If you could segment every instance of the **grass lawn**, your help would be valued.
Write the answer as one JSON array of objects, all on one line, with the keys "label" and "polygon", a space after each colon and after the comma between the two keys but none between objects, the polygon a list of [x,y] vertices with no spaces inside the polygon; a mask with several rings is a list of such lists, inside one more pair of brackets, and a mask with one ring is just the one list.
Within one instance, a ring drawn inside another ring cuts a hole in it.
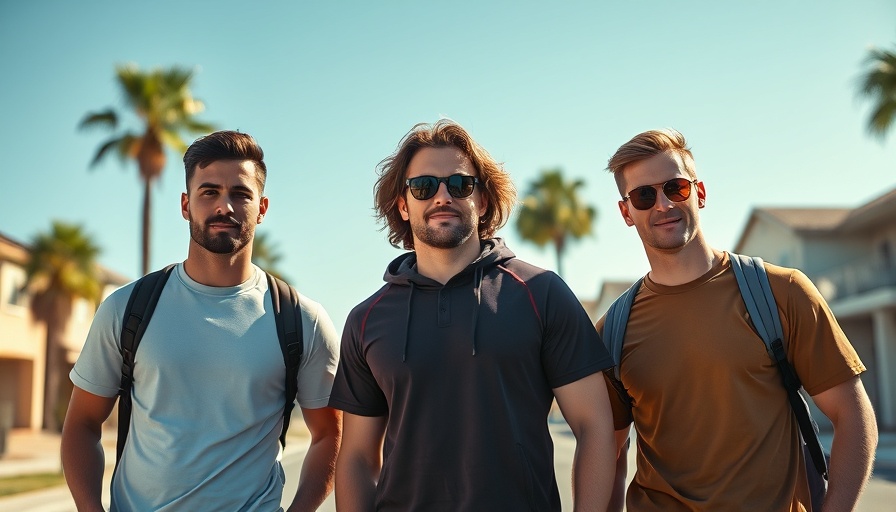
[{"label": "grass lawn", "polygon": [[54,473],[44,473],[0,478],[0,496],[5,496],[23,492],[61,485],[64,485],[65,481],[61,471]]}]

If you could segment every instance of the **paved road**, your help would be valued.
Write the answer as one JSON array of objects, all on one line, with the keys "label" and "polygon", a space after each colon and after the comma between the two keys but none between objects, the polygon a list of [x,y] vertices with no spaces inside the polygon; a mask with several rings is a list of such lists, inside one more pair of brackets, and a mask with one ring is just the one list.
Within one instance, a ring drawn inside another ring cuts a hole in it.
[{"label": "paved road", "polygon": [[[63,486],[0,499],[0,511],[33,512],[74,512],[75,508],[67,489]],[[574,439],[565,424],[552,424],[551,428],[555,444],[555,469],[559,485],[563,510],[572,510],[571,489],[570,483],[571,463],[575,446]],[[882,471],[872,479],[858,508],[858,512],[893,512],[896,501],[896,469],[888,472]],[[297,479],[305,451],[288,448],[284,461],[287,482],[283,497],[292,496],[297,486]],[[332,494],[321,508],[321,512],[335,512],[335,502]],[[629,451],[629,467],[634,468],[634,450]],[[298,446],[302,439],[292,440],[293,446]],[[108,490],[108,483],[104,482],[103,488]],[[284,498],[284,506],[289,500]]]},{"label": "paved road", "polygon": [[[574,438],[565,424],[551,424],[552,433],[555,445],[555,472],[557,476],[563,511],[572,510],[571,486],[570,481],[573,455],[575,447]],[[857,510],[861,512],[893,512],[896,501],[896,471],[891,471],[872,479]],[[284,462],[285,469],[287,475],[297,475],[302,461],[301,456],[295,456]],[[320,509],[323,512],[335,512],[335,502],[332,494]],[[288,481],[283,496],[292,496],[297,486],[297,480]],[[630,449],[629,454],[629,468],[635,468],[635,449]],[[629,482],[634,471],[629,470]]]}]

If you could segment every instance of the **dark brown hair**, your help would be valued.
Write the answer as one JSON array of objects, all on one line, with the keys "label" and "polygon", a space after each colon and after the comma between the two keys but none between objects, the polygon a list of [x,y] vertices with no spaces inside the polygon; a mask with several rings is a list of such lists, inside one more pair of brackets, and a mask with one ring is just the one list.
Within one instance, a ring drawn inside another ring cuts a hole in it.
[{"label": "dark brown hair", "polygon": [[516,200],[516,191],[508,173],[504,170],[502,165],[494,160],[483,147],[476,143],[466,130],[454,121],[443,119],[433,124],[420,123],[416,125],[404,136],[395,153],[381,161],[377,166],[379,177],[374,187],[376,217],[385,223],[382,229],[389,229],[388,239],[393,246],[414,249],[414,242],[409,222],[404,220],[399,212],[397,200],[406,192],[407,169],[414,155],[423,148],[456,147],[464,153],[476,169],[479,181],[477,188],[486,200],[487,208],[478,225],[479,239],[488,239],[507,222]]},{"label": "dark brown hair", "polygon": [[216,161],[223,160],[249,160],[255,163],[257,170],[256,176],[258,181],[259,189],[263,194],[266,178],[266,166],[263,160],[264,156],[263,150],[252,136],[235,131],[224,130],[215,132],[197,139],[189,147],[183,157],[186,175],[187,192],[189,193],[190,182],[197,168],[203,168]]}]

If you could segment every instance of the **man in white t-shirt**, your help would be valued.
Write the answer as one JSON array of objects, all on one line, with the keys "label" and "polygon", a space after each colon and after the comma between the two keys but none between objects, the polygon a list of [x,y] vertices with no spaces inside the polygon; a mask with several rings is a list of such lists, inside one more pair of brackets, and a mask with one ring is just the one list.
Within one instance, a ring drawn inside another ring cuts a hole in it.
[{"label": "man in white t-shirt", "polygon": [[[181,197],[182,215],[189,223],[191,237],[187,259],[173,269],[142,339],[135,360],[130,434],[113,478],[111,510],[280,510],[285,476],[279,460],[285,390],[285,365],[277,334],[266,274],[250,262],[256,224],[262,223],[269,201],[263,194],[266,172],[262,149],[250,135],[223,130],[194,141],[184,156],[187,190]],[[121,376],[120,337],[124,311],[133,287],[133,283],[114,292],[98,309],[83,350],[70,376],[75,385],[62,434],[62,460],[66,479],[79,510],[101,510],[101,485],[105,463],[100,443],[102,425],[115,405]],[[327,406],[338,359],[338,342],[334,326],[321,305],[301,296],[303,352],[298,375],[298,402],[312,438],[290,510],[316,510],[332,488],[335,462],[341,435],[341,413]]]}]

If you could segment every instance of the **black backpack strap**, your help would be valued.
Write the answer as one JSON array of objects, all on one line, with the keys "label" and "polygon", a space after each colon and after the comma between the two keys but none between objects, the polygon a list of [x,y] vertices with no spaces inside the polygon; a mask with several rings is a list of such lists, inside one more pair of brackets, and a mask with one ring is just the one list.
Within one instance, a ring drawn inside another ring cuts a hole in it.
[{"label": "black backpack strap", "polygon": [[283,426],[280,437],[281,445],[285,447],[286,441],[286,436],[298,391],[298,373],[303,351],[303,337],[301,308],[299,302],[299,296],[295,289],[284,281],[267,272],[269,286],[279,341],[286,368],[285,387],[286,391],[283,415]]},{"label": "black backpack strap", "polygon": [[627,391],[621,383],[620,372],[621,356],[627,324],[635,297],[643,282],[643,276],[613,302],[605,315],[602,334],[602,339],[614,362],[612,376],[607,370],[607,375],[620,397],[626,404],[631,402]]},{"label": "black backpack strap", "polygon": [[827,479],[827,462],[818,435],[818,427],[811,415],[808,405],[799,391],[802,385],[798,376],[787,358],[783,343],[783,331],[775,299],[771,291],[766,270],[760,258],[729,253],[729,259],[749,315],[754,327],[762,339],[770,356],[779,368],[791,407],[795,415],[803,440],[810,454],[814,466],[818,473]]},{"label": "black backpack strap", "polygon": [[169,276],[175,265],[171,264],[163,269],[151,273],[137,280],[129,298],[124,314],[120,340],[120,349],[122,357],[121,379],[118,393],[119,397],[118,430],[116,457],[116,467],[121,458],[129,430],[132,407],[132,399],[131,392],[133,385],[135,354]]}]

